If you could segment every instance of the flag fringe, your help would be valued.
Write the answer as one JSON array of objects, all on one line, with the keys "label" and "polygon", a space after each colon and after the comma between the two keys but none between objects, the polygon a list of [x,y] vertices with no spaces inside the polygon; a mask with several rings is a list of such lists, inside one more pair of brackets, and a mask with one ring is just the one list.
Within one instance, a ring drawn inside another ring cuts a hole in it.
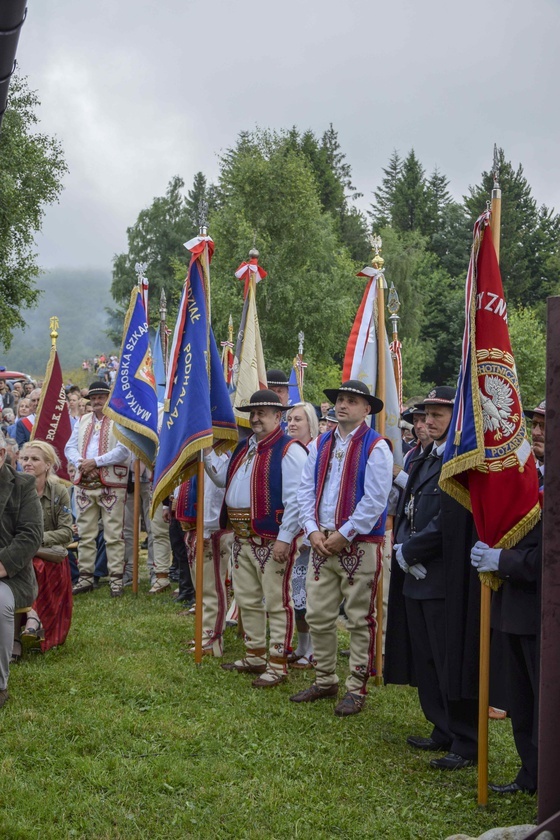
[{"label": "flag fringe", "polygon": [[508,549],[512,548],[532,530],[541,518],[541,505],[537,503],[517,524],[501,538],[496,547],[501,548]]},{"label": "flag fringe", "polygon": [[[106,414],[114,421],[113,432],[116,438],[132,452],[137,458],[143,462],[148,469],[153,469],[154,462],[148,458],[146,454],[132,439],[128,437],[118,428],[118,424],[125,426],[121,421],[121,417],[113,414],[110,410],[103,412]],[[143,430],[142,435],[146,436]],[[158,440],[156,436],[156,442]]]}]

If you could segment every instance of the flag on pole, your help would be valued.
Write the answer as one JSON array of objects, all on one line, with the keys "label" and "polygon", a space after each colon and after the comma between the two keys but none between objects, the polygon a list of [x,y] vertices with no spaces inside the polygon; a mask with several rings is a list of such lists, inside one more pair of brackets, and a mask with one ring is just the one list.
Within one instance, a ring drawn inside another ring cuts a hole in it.
[{"label": "flag on pole", "polygon": [[[158,418],[157,395],[149,336],[147,305],[147,280],[139,275],[139,284],[132,290],[128,309],[125,320],[119,366],[108,400],[103,410],[115,423],[115,435],[123,443],[149,468],[153,467],[158,440],[157,426]],[[137,264],[140,275],[145,268],[144,264]]]},{"label": "flag on pole", "polygon": [[294,361],[290,376],[288,385],[289,399],[289,404],[293,405],[303,401],[303,396],[298,379],[296,367],[297,356]]},{"label": "flag on pole", "polygon": [[161,336],[161,325],[159,325],[153,341],[152,358],[157,397],[159,403],[163,403],[165,396],[166,377],[165,372],[165,366]]},{"label": "flag on pole", "polygon": [[221,342],[222,352],[222,356],[221,358],[224,377],[228,387],[232,384],[233,371],[235,352],[234,354],[233,333],[233,320],[230,313],[228,324],[228,340]]},{"label": "flag on pole", "polygon": [[37,440],[45,441],[51,444],[55,449],[61,462],[61,467],[56,474],[65,481],[70,481],[64,449],[71,436],[72,428],[63,380],[62,372],[56,346],[52,347],[34,423],[30,435],[30,441]]},{"label": "flag on pole", "polygon": [[[377,320],[377,291],[380,275],[384,284],[383,269],[376,269],[368,266],[356,276],[366,276],[370,278],[367,284],[349,336],[344,360],[342,380],[358,379],[365,383],[373,395],[376,395],[378,377]],[[400,404],[388,339],[385,332],[385,436],[392,442],[394,462],[401,467],[403,462],[400,424]],[[378,415],[371,417],[374,427]]]},{"label": "flag on pole", "polygon": [[241,264],[235,273],[236,277],[245,282],[244,294],[245,298],[237,340],[233,367],[231,399],[237,424],[246,428],[251,427],[246,413],[237,411],[237,408],[248,404],[252,394],[261,389],[267,388],[267,378],[256,304],[256,284],[267,276],[265,271],[258,265],[256,256],[251,256],[250,261]]},{"label": "flag on pole", "polygon": [[536,464],[526,433],[526,427],[508,329],[506,304],[499,267],[489,226],[489,213],[485,212],[477,221],[474,228],[473,243],[466,284],[466,315],[461,364],[454,410],[444,455],[440,483],[442,489],[472,511],[479,538],[492,547],[510,548],[532,529],[540,517]]},{"label": "flag on pole", "polygon": [[198,451],[211,445],[218,451],[230,450],[237,440],[237,431],[226,383],[223,374],[220,357],[210,324],[209,301],[210,282],[209,277],[209,265],[214,243],[209,237],[200,236],[185,244],[192,255],[183,290],[171,349],[160,440],[154,471],[152,510],[179,484],[195,473]]}]

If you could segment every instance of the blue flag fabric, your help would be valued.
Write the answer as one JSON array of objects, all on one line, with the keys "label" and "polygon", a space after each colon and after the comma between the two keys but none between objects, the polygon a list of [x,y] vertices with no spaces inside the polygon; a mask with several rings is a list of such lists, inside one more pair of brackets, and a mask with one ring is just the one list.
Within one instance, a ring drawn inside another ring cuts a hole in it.
[{"label": "blue flag fabric", "polygon": [[119,367],[104,412],[108,416],[115,421],[115,432],[117,437],[137,455],[150,469],[153,465],[158,441],[157,429],[158,413],[156,388],[153,370],[146,310],[141,290],[136,286],[132,291],[130,302],[125,321]]},{"label": "blue flag fabric", "polygon": [[208,317],[207,292],[209,286],[204,252],[192,258],[182,295],[170,359],[170,365],[159,447],[154,470],[153,509],[180,483],[195,473],[198,451],[211,445],[218,451],[230,450],[237,440],[237,429],[226,382],[224,378],[220,357]]},{"label": "blue flag fabric", "polygon": [[302,401],[302,396],[300,391],[296,372],[295,367],[292,367],[288,386],[289,394],[289,404],[293,405]]},{"label": "blue flag fabric", "polygon": [[156,385],[158,402],[162,403],[164,402],[166,381],[165,368],[161,338],[160,327],[158,327],[153,343],[153,349],[152,353],[153,357],[153,368]]}]

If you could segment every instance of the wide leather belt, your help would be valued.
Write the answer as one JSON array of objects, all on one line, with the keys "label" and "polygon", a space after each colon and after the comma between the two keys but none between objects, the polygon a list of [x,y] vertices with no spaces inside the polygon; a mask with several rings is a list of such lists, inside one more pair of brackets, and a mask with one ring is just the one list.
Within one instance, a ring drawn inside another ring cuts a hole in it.
[{"label": "wide leather belt", "polygon": [[251,514],[250,509],[236,509],[227,507],[228,519],[235,534],[239,537],[246,538],[256,536],[256,534],[251,525]]},{"label": "wide leather belt", "polygon": [[80,485],[85,489],[89,490],[94,489],[100,489],[104,486],[101,481],[97,480],[88,480],[83,476],[80,481]]}]

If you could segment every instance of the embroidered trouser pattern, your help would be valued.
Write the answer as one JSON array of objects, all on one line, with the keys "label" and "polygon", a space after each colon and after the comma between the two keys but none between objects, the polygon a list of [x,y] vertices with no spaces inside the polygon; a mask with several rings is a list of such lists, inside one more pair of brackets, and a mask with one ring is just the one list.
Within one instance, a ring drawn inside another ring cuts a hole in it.
[{"label": "embroidered trouser pattern", "polygon": [[316,684],[323,688],[338,683],[336,668],[338,640],[337,635],[337,622],[341,602],[345,600],[345,611],[348,618],[347,627],[350,634],[350,673],[346,681],[346,690],[363,695],[367,694],[367,682],[373,666],[375,657],[375,599],[382,558],[382,544],[361,542],[351,544],[339,554],[324,558],[312,551],[307,576],[307,608],[306,619],[310,627],[316,666]]},{"label": "embroidered trouser pattern", "polygon": [[[210,538],[204,540],[203,564],[203,587],[202,598],[203,620],[203,646],[211,646],[218,642],[218,649],[215,653],[223,654],[222,639],[226,621],[227,608],[226,577],[233,539],[233,534],[229,531],[220,530],[213,533]],[[185,534],[185,542],[192,580],[196,582],[196,531],[192,530]],[[199,600],[197,596],[197,605]]]},{"label": "embroidered trouser pattern", "polygon": [[79,486],[76,489],[77,521],[79,536],[78,562],[80,574],[93,575],[97,550],[96,544],[99,518],[101,516],[107,555],[109,575],[122,575],[125,561],[125,543],[123,537],[124,512],[127,492],[126,488],[114,487],[106,487],[89,489]]},{"label": "embroidered trouser pattern", "polygon": [[[255,664],[261,663],[265,658],[266,646],[266,625],[267,613],[270,631],[268,671],[286,672],[285,659],[291,648],[294,626],[294,615],[291,591],[291,579],[295,553],[294,543],[287,563],[274,562],[272,553],[273,541],[257,537],[249,538],[235,537],[233,549],[234,565],[233,581],[236,601],[239,607],[243,624],[248,660]],[[262,651],[255,655],[252,651]]]}]

